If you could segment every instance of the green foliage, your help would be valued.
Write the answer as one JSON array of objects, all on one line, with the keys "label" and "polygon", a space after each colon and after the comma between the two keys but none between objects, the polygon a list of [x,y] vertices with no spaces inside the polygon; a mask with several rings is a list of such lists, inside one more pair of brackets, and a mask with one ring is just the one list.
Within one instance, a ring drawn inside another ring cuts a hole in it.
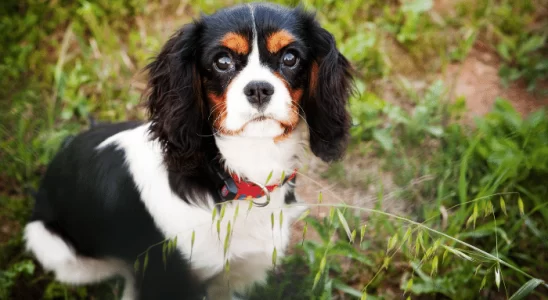
[{"label": "green foliage", "polygon": [[538,34],[529,34],[525,33],[515,37],[507,37],[503,36],[501,43],[498,43],[497,50],[504,62],[499,72],[503,85],[508,86],[509,82],[520,79],[524,79],[528,83],[527,89],[531,91],[535,90],[538,82],[548,78],[548,58],[545,54],[548,49],[546,41],[547,36]]},{"label": "green foliage", "polygon": [[542,282],[541,280],[536,279],[532,279],[525,283],[515,294],[514,293],[510,299],[511,300],[515,300],[522,299],[526,297],[532,293],[535,288],[539,286]]},{"label": "green foliage", "polygon": [[[304,218],[307,227],[311,227],[320,237],[320,241],[313,241],[306,239],[304,235],[301,243],[296,246],[297,255],[287,257],[281,267],[283,274],[282,280],[278,281],[271,277],[268,284],[264,287],[257,287],[250,299],[289,299],[286,297],[296,297],[294,299],[330,299],[333,293],[340,293],[353,298],[360,298],[363,293],[356,284],[352,284],[353,278],[366,268],[370,270],[374,267],[374,263],[363,250],[367,249],[369,243],[363,239],[356,239],[351,243],[351,232],[360,222],[359,216],[352,214],[350,210],[332,208],[329,215],[321,220],[309,217]],[[292,272],[306,272],[307,276],[296,283],[292,278]],[[378,299],[369,294],[368,299]],[[348,264],[352,267],[342,267]],[[293,269],[298,266],[297,270]]]},{"label": "green foliage", "polygon": [[[465,0],[461,2],[459,8],[461,15],[471,15],[477,26],[487,29],[495,37],[491,40],[503,62],[499,71],[503,85],[507,86],[511,82],[520,79],[524,80],[529,91],[537,90],[539,83],[545,82],[548,78],[548,59],[546,55],[547,48],[546,37],[546,17],[542,11],[536,8],[548,5],[546,0],[535,1],[531,0],[517,1],[498,0],[500,1],[482,0],[473,2]],[[540,93],[544,95],[547,91],[541,89]]]},{"label": "green foliage", "polygon": [[[350,100],[353,125],[351,130],[353,151],[379,162],[399,188],[386,193],[382,182],[378,185],[375,209],[336,206],[322,219],[306,216],[302,240],[273,272],[268,285],[255,291],[252,299],[329,299],[335,294],[340,299],[390,299],[402,296],[447,297],[456,299],[514,295],[515,300],[546,291],[543,270],[547,269],[548,198],[548,116],[544,108],[523,119],[506,100],[498,99],[490,113],[475,120],[475,126],[462,123],[466,98],[450,102],[452,91],[439,77],[446,66],[464,61],[479,41],[495,51],[501,58],[500,77],[505,86],[515,80],[525,80],[530,91],[538,91],[546,79],[547,70],[545,21],[540,8],[546,1],[462,0],[452,4],[448,13],[439,11],[433,0],[383,1],[302,0],[304,7],[318,10],[318,19],[335,37],[342,53],[351,60],[357,71],[356,93]],[[155,1],[69,1],[6,0],[1,7],[0,69],[0,222],[15,230],[7,238],[0,231],[0,299],[13,297],[78,299],[87,297],[116,298],[117,285],[108,284],[89,288],[74,288],[57,283],[41,272],[23,252],[20,228],[29,217],[32,201],[25,192],[25,187],[35,186],[44,168],[67,136],[86,128],[89,116],[108,121],[144,117],[137,107],[144,84],[138,73],[176,27],[189,21],[201,11],[208,13],[239,1],[194,0],[183,4]],[[384,212],[389,192],[395,198],[404,199],[412,211],[405,217]],[[221,236],[220,218],[227,217],[224,207],[213,212],[212,221],[227,252],[230,245],[229,234]],[[341,182],[347,177],[345,162],[334,164],[327,174],[328,179]],[[177,242],[175,238],[160,245],[165,261]],[[145,252],[136,262],[136,269],[146,270],[148,257]],[[272,213],[272,226],[283,217],[282,213]],[[271,256],[276,265],[282,249],[275,249]],[[295,5],[299,1],[279,0],[281,4]],[[316,240],[307,238],[312,231],[320,237]],[[367,221],[357,212],[368,211]],[[319,205],[326,206],[320,193]],[[424,79],[425,84],[417,84],[417,78]]]},{"label": "green foliage", "polygon": [[430,10],[433,5],[433,0],[414,0],[410,1],[404,2],[400,9],[401,15],[404,21],[397,35],[397,40],[402,43],[410,41],[416,41],[419,33],[424,25],[420,22],[424,22],[425,18],[421,18],[420,14]]},{"label": "green foliage", "polygon": [[14,286],[19,276],[33,276],[35,269],[35,264],[30,260],[22,260],[12,265],[6,270],[0,270],[0,299],[8,299],[9,297],[11,288]]},{"label": "green foliage", "polygon": [[[544,253],[548,250],[542,240],[548,229],[547,208],[544,200],[548,195],[548,190],[541,180],[548,175],[546,161],[548,122],[546,111],[541,109],[523,120],[507,101],[498,99],[495,104],[494,110],[485,117],[476,120],[477,126],[475,130],[455,123],[440,128],[434,135],[427,125],[420,127],[407,125],[394,139],[412,155],[398,154],[404,163],[390,162],[391,167],[398,169],[402,185],[415,178],[433,173],[438,174],[435,180],[409,196],[419,202],[423,199],[437,199],[438,206],[423,205],[422,214],[430,226],[440,226],[443,221],[437,218],[440,209],[460,205],[454,212],[450,212],[446,233],[471,241],[485,249],[495,246],[492,251],[529,271],[534,275],[543,276],[533,267],[525,267],[536,257],[536,253]],[[476,267],[472,264],[460,261],[441,269],[435,279],[421,275],[413,282],[423,288],[427,286],[443,288],[445,283],[446,289],[439,292],[451,297],[463,292],[458,286],[474,286],[468,277],[461,274],[469,274]],[[424,147],[428,144],[441,146],[429,152],[427,161],[423,156],[415,155],[414,147]],[[435,111],[435,107],[427,108],[428,98],[435,89],[431,87],[417,107],[425,106],[424,111]],[[532,249],[531,256],[522,253],[523,249]],[[493,208],[492,202],[499,201],[503,205]],[[523,206],[530,209],[530,213],[522,214]],[[483,199],[472,205],[467,203],[474,199]],[[479,282],[476,282],[472,291],[479,290]],[[409,115],[403,114],[403,120],[410,120]],[[519,282],[523,280],[520,274],[515,274]],[[426,114],[424,119],[437,121]],[[517,283],[513,278],[510,286]],[[398,121],[400,117],[390,119]],[[478,212],[478,207],[482,208],[482,212]]]},{"label": "green foliage", "polygon": [[[437,206],[425,204],[420,212],[427,225],[433,227],[444,226],[444,232],[473,243],[484,249],[491,248],[497,257],[503,257],[541,279],[540,267],[526,266],[538,258],[538,253],[546,253],[548,249],[543,241],[548,230],[547,208],[544,200],[548,195],[548,190],[542,180],[548,176],[546,157],[548,142],[548,116],[545,110],[539,110],[523,120],[507,101],[498,98],[492,112],[476,120],[476,130],[454,122],[444,127],[436,116],[440,116],[439,107],[443,105],[443,86],[438,82],[430,86],[412,111],[408,113],[398,108],[385,110],[385,128],[399,128],[395,125],[405,124],[398,130],[393,130],[389,138],[392,148],[383,147],[386,143],[379,143],[380,147],[389,152],[388,167],[396,170],[401,186],[416,178],[433,173],[438,174],[432,182],[409,194],[407,199],[420,202],[424,199],[437,199]],[[489,289],[495,281],[482,282],[482,278],[494,276],[495,265],[489,264],[481,256],[469,261],[448,260],[441,264],[435,263],[437,271],[435,277],[420,269],[425,266],[424,257],[416,261],[417,253],[403,249],[402,253],[412,262],[415,275],[411,292],[415,294],[440,293],[452,298],[468,293],[466,298],[472,297],[481,289]],[[506,287],[513,290],[525,281],[522,274],[508,269]],[[438,219],[440,209],[447,210],[455,205],[459,206],[448,213],[448,220]],[[434,246],[434,241],[421,243],[420,249],[424,250]],[[405,229],[387,231],[390,235],[404,234]],[[441,145],[425,152],[425,145]],[[407,154],[393,149],[406,148]],[[468,275],[475,271],[478,275],[472,278]],[[459,111],[453,105],[449,110]],[[378,229],[386,231],[384,224]],[[464,284],[470,288],[463,291]],[[498,201],[500,206],[492,206]],[[435,257],[431,252],[428,257]],[[421,118],[413,118],[419,114]],[[544,256],[540,261],[544,264]],[[418,155],[417,148],[421,149]]]},{"label": "green foliage", "polygon": [[[121,33],[129,30],[131,24],[122,20],[141,12],[142,3],[136,1],[113,4],[107,1],[89,2],[67,1],[66,5],[58,7],[43,1],[30,0],[26,2],[10,1],[3,7],[7,16],[0,25],[3,33],[0,42],[8,47],[0,48],[0,71],[3,75],[0,79],[0,98],[5,98],[0,104],[0,145],[4,151],[0,155],[7,164],[6,175],[22,182],[30,179],[34,170],[48,162],[65,136],[81,128],[80,124],[86,121],[92,111],[101,119],[111,120],[130,117],[127,113],[138,104],[139,94],[130,90],[128,78],[136,71],[124,49],[119,49],[119,36],[109,34],[112,30]],[[129,43],[129,50],[136,49],[142,45]],[[56,51],[33,51],[52,48]],[[131,52],[136,54],[143,53],[141,49]],[[60,37],[52,39],[51,35]]]}]

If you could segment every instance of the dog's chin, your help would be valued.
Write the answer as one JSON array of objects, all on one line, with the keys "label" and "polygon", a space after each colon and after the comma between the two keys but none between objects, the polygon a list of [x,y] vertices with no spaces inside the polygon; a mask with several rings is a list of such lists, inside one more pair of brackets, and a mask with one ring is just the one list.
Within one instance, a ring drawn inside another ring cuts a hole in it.
[{"label": "dog's chin", "polygon": [[271,118],[260,117],[251,120],[245,125],[239,136],[243,137],[256,138],[273,138],[279,136],[284,133],[284,129],[280,122],[276,120]]}]

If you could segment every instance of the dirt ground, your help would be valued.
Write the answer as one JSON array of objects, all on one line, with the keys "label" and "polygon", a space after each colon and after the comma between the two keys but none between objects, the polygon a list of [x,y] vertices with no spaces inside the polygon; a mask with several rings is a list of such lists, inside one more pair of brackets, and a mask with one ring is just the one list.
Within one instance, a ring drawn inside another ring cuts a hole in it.
[{"label": "dirt ground", "polygon": [[[486,114],[492,107],[497,97],[499,97],[509,100],[517,111],[524,116],[544,106],[548,105],[548,97],[533,94],[528,92],[523,82],[515,82],[505,89],[500,83],[500,78],[498,74],[500,63],[497,55],[488,50],[479,42],[472,50],[469,56],[461,64],[453,64],[449,66],[447,80],[448,84],[454,84],[454,97],[464,96],[466,100],[467,111],[468,111],[467,117],[469,121],[475,116],[480,116]],[[544,89],[548,88],[547,81],[539,85]]]}]

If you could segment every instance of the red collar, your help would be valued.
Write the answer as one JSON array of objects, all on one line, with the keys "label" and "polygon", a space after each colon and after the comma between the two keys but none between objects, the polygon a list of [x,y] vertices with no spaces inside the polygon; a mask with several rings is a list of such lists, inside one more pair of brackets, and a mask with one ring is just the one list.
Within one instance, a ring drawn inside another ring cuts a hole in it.
[{"label": "red collar", "polygon": [[[221,192],[221,196],[226,200],[247,200],[251,199],[258,198],[265,196],[265,192],[262,187],[254,183],[249,181],[245,181],[239,178],[235,173],[231,175],[234,185],[227,183],[222,187]],[[298,169],[295,169],[293,173],[289,176],[285,177],[282,181],[276,184],[268,185],[264,186],[270,193],[277,188],[292,180],[296,177]]]}]

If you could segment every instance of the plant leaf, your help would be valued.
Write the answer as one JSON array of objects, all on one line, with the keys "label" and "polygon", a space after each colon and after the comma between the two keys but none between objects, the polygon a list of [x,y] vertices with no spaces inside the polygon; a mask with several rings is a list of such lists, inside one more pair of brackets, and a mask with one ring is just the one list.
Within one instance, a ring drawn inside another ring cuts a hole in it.
[{"label": "plant leaf", "polygon": [[398,234],[396,233],[390,238],[387,249],[387,253],[391,251],[396,245],[398,241]]},{"label": "plant leaf", "polygon": [[215,219],[217,214],[217,208],[216,205],[213,209],[212,214],[212,222],[211,224],[213,225]]},{"label": "plant leaf", "polygon": [[487,275],[485,275],[482,280],[480,287],[480,290],[482,290],[485,286],[487,279]]},{"label": "plant leaf", "polygon": [[421,13],[422,12],[429,11],[433,6],[433,1],[431,0],[413,0],[411,1],[406,1],[402,6],[402,11],[407,12]]},{"label": "plant leaf", "polygon": [[280,210],[279,219],[279,227],[281,233],[283,222],[283,210]]},{"label": "plant leaf", "polygon": [[224,245],[224,253],[225,259],[229,247],[229,243],[231,234],[231,223],[229,220],[227,226],[227,231],[225,236]]},{"label": "plant leaf", "polygon": [[500,279],[501,281],[500,271],[499,267],[496,267],[495,270],[495,282],[498,289],[500,288]]},{"label": "plant leaf", "polygon": [[308,223],[305,223],[304,228],[303,226],[302,242],[301,244],[304,244],[304,242],[308,228]]},{"label": "plant leaf", "polygon": [[315,276],[312,289],[316,289],[315,288],[317,285],[321,277],[321,272],[317,272],[317,274]]},{"label": "plant leaf", "polygon": [[167,242],[167,254],[170,255],[171,255],[171,254],[173,250],[172,240],[170,238]]},{"label": "plant leaf", "polygon": [[410,291],[413,285],[413,278],[411,278],[407,283],[404,293],[406,293]]},{"label": "plant leaf", "polygon": [[500,205],[501,209],[506,216],[507,216],[507,212],[505,202],[502,196],[500,198]]},{"label": "plant leaf", "polygon": [[134,263],[134,272],[137,273],[139,272],[140,266],[140,259],[138,258]]},{"label": "plant leaf", "polygon": [[433,259],[431,264],[431,268],[432,268],[430,276],[433,276],[433,274],[436,274],[438,269],[438,264],[439,260],[437,254]]},{"label": "plant leaf", "polygon": [[360,229],[360,244],[362,243],[365,235],[366,226],[364,223]]},{"label": "plant leaf", "polygon": [[191,248],[190,257],[192,258],[193,249],[195,241],[195,235],[196,233],[194,229],[191,236]]},{"label": "plant leaf", "polygon": [[385,257],[383,261],[382,269],[383,268],[387,270],[389,265],[391,261],[391,258],[389,257]]},{"label": "plant leaf", "polygon": [[145,255],[143,266],[143,275],[144,277],[144,273],[145,273],[148,266],[149,260],[149,255],[148,250]]},{"label": "plant leaf", "polygon": [[322,272],[323,274],[326,265],[326,261],[327,259],[325,255],[324,255],[321,260],[320,263],[319,272]]},{"label": "plant leaf", "polygon": [[474,203],[473,212],[472,217],[473,215],[473,228],[477,227],[476,226],[476,220],[478,216],[478,207],[477,203],[478,202]]},{"label": "plant leaf", "polygon": [[516,300],[523,299],[534,291],[536,287],[545,282],[539,279],[535,278],[528,281],[517,290],[509,299],[510,300]]},{"label": "plant leaf", "polygon": [[267,177],[265,184],[265,185],[269,185],[268,184],[273,175],[273,171],[271,171]]},{"label": "plant leaf", "polygon": [[339,209],[335,210],[337,211],[338,217],[350,241],[351,240],[352,242],[352,234],[350,230],[349,226],[345,218]]},{"label": "plant leaf", "polygon": [[486,204],[485,205],[484,213],[484,217],[489,216],[487,215],[493,214],[494,210],[493,206],[490,200],[487,200]]},{"label": "plant leaf", "polygon": [[221,207],[220,218],[221,221],[224,217],[226,210],[226,203],[223,203]]},{"label": "plant leaf", "polygon": [[475,275],[477,275],[478,271],[481,269],[482,265],[480,263],[476,268],[474,274]]},{"label": "plant leaf", "polygon": [[339,280],[335,280],[333,283],[333,287],[338,290],[347,294],[357,297],[361,297],[362,293],[362,292],[346,284]]},{"label": "plant leaf", "polygon": [[471,261],[473,260],[472,257],[471,257],[459,250],[455,248],[449,246],[443,245],[444,248],[448,251],[456,255],[469,261]]},{"label": "plant leaf", "polygon": [[373,137],[380,145],[385,151],[392,151],[394,147],[393,144],[393,140],[390,131],[387,129],[374,129],[373,132]]},{"label": "plant leaf", "polygon": [[[236,205],[236,206],[234,211],[233,222],[235,222],[237,217],[239,213],[239,201]],[[251,200],[250,202],[252,202]]]},{"label": "plant leaf", "polygon": [[446,249],[443,254],[442,257],[442,265],[445,260],[449,252],[450,251]]},{"label": "plant leaf", "polygon": [[272,265],[275,266],[276,266],[277,258],[277,250],[275,246],[272,253]]},{"label": "plant leaf", "polygon": [[335,213],[335,211],[334,207],[331,207],[329,213],[329,220],[328,218],[329,224],[333,224],[334,217]]},{"label": "plant leaf", "polygon": [[247,215],[248,215],[253,206],[253,201],[247,201],[249,202],[247,212],[246,216]]},{"label": "plant leaf", "polygon": [[404,243],[410,238],[412,231],[411,232],[411,227],[408,227],[408,228],[405,233],[403,238],[402,243]]},{"label": "plant leaf", "polygon": [[218,236],[219,241],[220,239],[220,230],[221,220],[219,220],[221,219],[217,220],[216,228]]},{"label": "plant leaf", "polygon": [[301,214],[297,220],[298,221],[304,220],[310,213],[310,209],[305,210],[302,214]]},{"label": "plant leaf", "polygon": [[225,264],[225,268],[223,269],[225,269],[225,273],[229,273],[230,271],[230,264],[228,259],[227,259]]},{"label": "plant leaf", "polygon": [[524,206],[523,201],[521,197],[519,197],[518,200],[518,204],[520,215],[523,216],[524,214]]}]

